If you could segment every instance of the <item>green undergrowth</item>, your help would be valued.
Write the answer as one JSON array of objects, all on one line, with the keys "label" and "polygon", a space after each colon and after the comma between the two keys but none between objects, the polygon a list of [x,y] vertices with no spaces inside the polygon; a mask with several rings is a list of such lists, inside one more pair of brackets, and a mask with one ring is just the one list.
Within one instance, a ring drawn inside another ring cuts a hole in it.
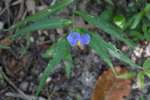
[{"label": "green undergrowth", "polygon": [[[132,49],[136,46],[139,41],[149,41],[150,37],[150,27],[148,21],[149,23],[150,17],[149,19],[150,4],[146,3],[144,7],[140,8],[139,7],[140,11],[135,11],[131,15],[130,6],[128,12],[126,12],[126,16],[122,13],[118,13],[117,10],[113,7],[111,7],[115,4],[110,0],[106,0],[106,2],[110,7],[107,8],[97,16],[92,15],[86,11],[80,11],[80,10],[73,12],[75,13],[74,15],[82,18],[84,21],[102,31],[106,34],[108,34],[111,38],[115,38],[118,41],[122,42],[122,44],[126,45],[131,49]],[[14,31],[14,34],[8,37],[14,41],[18,39],[25,39],[23,38],[30,36],[31,32],[35,32],[38,30],[48,29],[67,28],[71,25],[75,25],[74,24],[71,18],[62,18],[57,15],[60,12],[65,8],[71,4],[74,3],[74,0],[57,0],[57,1],[53,6],[49,6],[48,8],[34,14],[34,15],[26,17],[24,20],[17,23],[8,29],[7,31]],[[81,33],[85,33],[85,32],[89,34],[91,38],[89,45],[90,49],[95,51],[95,52],[113,71],[116,75],[115,71],[113,67],[114,67],[112,60],[112,58],[116,58],[119,61],[126,65],[136,69],[141,70],[137,73],[137,77],[140,82],[142,88],[143,87],[143,83],[144,77],[145,75],[149,77],[150,77],[149,64],[149,59],[145,61],[143,67],[140,67],[140,65],[134,63],[128,56],[128,54],[126,54],[117,48],[117,46],[109,41],[105,41],[101,35],[98,32],[89,30],[81,27],[82,28],[75,28],[71,30],[74,31]],[[66,75],[69,78],[67,79],[71,78],[71,74],[73,70],[74,64],[72,57],[71,50],[73,48],[68,42],[66,38],[67,34],[65,32],[64,35],[61,37],[51,46],[42,54],[41,55],[44,59],[48,59],[49,60],[48,64],[43,72],[43,73],[36,91],[36,96],[38,96],[42,90],[44,86],[49,75],[53,74],[56,65],[62,62],[64,63],[64,67]],[[1,50],[2,49],[10,49],[12,48],[2,45],[0,45]],[[123,77],[125,77],[129,76],[129,74],[125,74],[127,75]],[[117,13],[114,13],[114,11],[117,12]],[[95,1],[98,2],[99,0]],[[134,7],[133,5],[132,10]],[[69,30],[68,33],[70,32]]]}]

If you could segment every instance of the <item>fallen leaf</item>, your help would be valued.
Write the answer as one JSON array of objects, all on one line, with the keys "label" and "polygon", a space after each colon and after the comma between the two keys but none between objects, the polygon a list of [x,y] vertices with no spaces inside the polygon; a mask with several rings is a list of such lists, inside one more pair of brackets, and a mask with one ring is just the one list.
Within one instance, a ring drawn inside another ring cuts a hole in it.
[{"label": "fallen leaf", "polygon": [[[131,80],[129,79],[122,79],[116,78],[112,72],[112,70],[110,69],[106,71],[98,78],[98,79],[96,83],[95,90],[94,88],[93,93],[91,98],[93,98],[90,100],[124,100],[124,97],[128,96],[130,94],[131,88]],[[123,74],[127,72],[128,72],[126,68],[119,67],[115,67],[116,72],[120,73],[118,74]]]},{"label": "fallen leaf", "polygon": [[2,48],[5,49],[9,49],[11,44],[14,42],[7,38],[3,38],[5,39],[0,39],[0,54],[2,52]]},{"label": "fallen leaf", "polygon": [[26,69],[26,67],[27,69],[30,63],[29,61],[31,61],[32,57],[31,58],[28,54],[27,56],[25,56],[21,59],[19,59],[19,60],[12,57],[6,58],[5,59],[6,63],[5,61],[5,66],[8,66],[6,67],[5,67],[6,73],[11,77],[16,79],[24,76],[21,76],[22,73],[19,73],[22,71]]},{"label": "fallen leaf", "polygon": [[4,45],[9,46],[12,44],[12,40],[8,39],[10,38],[5,38],[1,40],[0,39],[0,44]]}]

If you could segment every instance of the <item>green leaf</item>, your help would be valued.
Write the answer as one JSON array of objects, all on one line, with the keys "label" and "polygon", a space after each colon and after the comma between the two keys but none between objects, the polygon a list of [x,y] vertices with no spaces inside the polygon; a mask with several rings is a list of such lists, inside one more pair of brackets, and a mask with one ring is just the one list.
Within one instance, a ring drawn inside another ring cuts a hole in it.
[{"label": "green leaf", "polygon": [[145,8],[144,9],[145,15],[150,21],[150,4],[147,4]]},{"label": "green leaf", "polygon": [[129,34],[132,38],[133,41],[138,41],[143,39],[143,36],[140,32],[136,31],[130,31],[130,34]]},{"label": "green leaf", "polygon": [[113,8],[111,7],[109,8],[108,8],[100,14],[99,18],[102,20],[108,21],[108,22],[112,21],[113,13]]},{"label": "green leaf", "polygon": [[135,29],[139,24],[141,21],[143,17],[143,13],[141,12],[139,13],[134,16],[133,17],[133,21],[132,19],[133,22],[131,26],[131,29]]},{"label": "green leaf", "polygon": [[107,50],[105,45],[105,41],[97,34],[93,34],[95,33],[91,34],[91,40],[89,46],[103,59],[113,71],[115,74],[114,68],[113,70],[113,65],[109,56],[109,54]]},{"label": "green leaf", "polygon": [[56,49],[51,60],[49,62],[45,70],[44,71],[42,76],[38,87],[36,91],[36,95],[37,97],[43,88],[45,84],[46,80],[50,74],[54,71],[54,66],[55,66],[60,63],[63,58],[65,57],[66,51],[68,51],[69,47],[70,47],[67,41],[65,40],[67,39],[62,39],[62,38],[57,42],[61,43],[62,47],[61,45],[61,48],[57,49],[59,48]]},{"label": "green leaf", "polygon": [[111,58],[110,60],[109,55],[105,46],[104,41],[98,34],[91,34],[91,40],[90,44],[89,44],[91,48],[95,50],[95,51],[107,64],[112,67],[113,66],[111,62]]},{"label": "green leaf", "polygon": [[150,34],[150,29],[146,32],[145,32],[143,37],[145,38],[143,39],[147,39],[145,40],[150,41],[150,36],[149,32]]},{"label": "green leaf", "polygon": [[[55,55],[57,55],[57,52],[59,52],[59,50],[61,50],[62,48],[65,48],[66,45],[68,46],[66,48],[70,48],[70,46],[67,45],[68,42],[66,40],[65,43],[62,42],[62,38],[65,38],[65,36],[62,37],[61,39],[58,40],[56,43],[49,47],[44,53],[42,53],[42,56],[43,58],[48,59],[54,57]],[[68,55],[65,53],[65,55]],[[69,50],[67,50],[69,52]],[[64,44],[66,44],[64,45]],[[67,42],[67,43],[66,42]]]},{"label": "green leaf", "polygon": [[40,11],[31,16],[29,16],[24,20],[20,22],[19,22],[15,25],[13,26],[18,27],[19,27],[25,24],[28,24],[30,22],[34,22],[38,20],[40,20],[44,18],[48,18],[48,16],[55,14],[60,11],[61,11],[67,6],[73,2],[75,0],[59,0],[61,1],[58,0],[58,1],[55,5],[51,6],[51,5],[46,9]]},{"label": "green leaf", "polygon": [[113,0],[105,0],[108,4],[113,5],[115,4],[111,1]]},{"label": "green leaf", "polygon": [[43,88],[49,75],[53,72],[53,67],[57,65],[59,62],[60,64],[60,62],[62,58],[58,56],[56,57],[49,61],[49,62],[46,68],[43,73],[42,77],[40,81],[40,83],[36,91],[36,95],[37,97]]},{"label": "green leaf", "polygon": [[90,47],[95,50],[95,51],[107,64],[111,67],[113,67],[113,63],[112,65],[111,60],[109,54],[113,57],[114,57],[128,64],[133,67],[133,66],[138,67],[140,66],[132,62],[132,60],[126,55],[121,51],[114,46],[113,44],[109,43],[108,43],[101,38],[98,34],[91,33],[91,36]]},{"label": "green leaf", "polygon": [[73,67],[73,62],[71,54],[68,52],[67,52],[66,56],[64,58],[65,72],[67,77],[70,78],[71,76],[72,71]]},{"label": "green leaf", "polygon": [[129,79],[135,77],[136,75],[136,73],[134,72],[128,72],[124,74],[122,74],[117,76],[117,78],[125,79]]},{"label": "green leaf", "polygon": [[20,29],[17,31],[16,32],[12,37],[12,39],[17,39],[15,38],[23,36],[27,33],[29,33],[37,30],[46,29],[53,29],[63,27],[67,25],[71,24],[71,21],[66,19],[61,19],[56,18],[52,19],[48,19],[39,21],[25,27],[21,29]]},{"label": "green leaf", "polygon": [[[109,54],[113,57],[114,57],[128,64],[133,67],[134,65],[134,67],[138,67],[140,66],[135,64],[135,62],[134,64],[130,58],[118,49],[112,44],[110,43],[108,43],[101,38],[98,34],[91,33],[91,39],[90,44],[89,44],[92,49],[94,49],[97,54],[109,65],[109,68],[110,66],[112,70],[114,70],[113,67],[113,65],[110,58]],[[115,71],[114,72],[115,74]]]},{"label": "green leaf", "polygon": [[146,14],[150,12],[150,3],[147,3],[144,9],[144,11]]},{"label": "green leaf", "polygon": [[[96,55],[97,53],[99,57],[100,56],[104,61],[105,62],[109,65],[108,66],[112,68],[113,67],[113,63],[112,65],[111,60],[109,56],[109,52],[107,50],[105,45],[105,41],[103,40],[101,36],[96,33],[94,33],[82,28],[77,28],[74,30],[80,33],[89,33],[89,34],[91,38],[89,45],[91,49],[93,49],[96,53]],[[106,17],[108,13],[105,13]]]},{"label": "green leaf", "polygon": [[137,85],[138,85],[140,89],[144,89],[144,73],[143,72],[139,72],[137,76]]},{"label": "green leaf", "polygon": [[142,94],[142,96],[140,96],[140,100],[145,100],[145,98]]},{"label": "green leaf", "polygon": [[139,25],[142,20],[144,16],[147,16],[148,19],[150,17],[148,16],[150,11],[150,4],[146,4],[145,8],[140,11],[140,12],[133,16],[132,22],[131,29],[134,29]]},{"label": "green leaf", "polygon": [[145,70],[146,69],[150,69],[150,58],[147,58],[144,62],[143,66]]},{"label": "green leaf", "polygon": [[150,69],[145,69],[147,70],[144,70],[145,75],[149,77],[150,79]]},{"label": "green leaf", "polygon": [[118,28],[114,26],[109,22],[104,20],[103,17],[104,16],[96,17],[83,12],[77,12],[77,14],[81,16],[85,20],[89,23],[94,25],[99,28],[105,32],[109,34],[113,37],[117,38],[119,40],[124,42],[128,45],[132,47],[133,47],[134,44],[130,41],[132,40],[130,40],[125,37],[123,32]]},{"label": "green leaf", "polygon": [[57,51],[59,46],[56,45],[60,45],[60,48],[62,46],[60,42],[57,42],[57,43],[51,46],[49,46],[49,48],[43,53],[40,55],[44,58],[47,59],[51,58],[56,51],[56,49]]},{"label": "green leaf", "polygon": [[117,15],[119,16],[115,16],[113,19],[113,20],[116,25],[117,26],[122,29],[124,28],[125,24],[125,17],[121,15]]},{"label": "green leaf", "polygon": [[0,44],[0,49],[10,49],[10,47],[5,45]]},{"label": "green leaf", "polygon": [[106,45],[107,47],[108,52],[109,50],[110,55],[112,55],[112,56],[117,58],[122,61],[130,65],[131,66],[139,67],[139,65],[137,65],[134,63],[133,62],[131,59],[120,50],[115,47],[116,46],[110,43],[107,43]]}]

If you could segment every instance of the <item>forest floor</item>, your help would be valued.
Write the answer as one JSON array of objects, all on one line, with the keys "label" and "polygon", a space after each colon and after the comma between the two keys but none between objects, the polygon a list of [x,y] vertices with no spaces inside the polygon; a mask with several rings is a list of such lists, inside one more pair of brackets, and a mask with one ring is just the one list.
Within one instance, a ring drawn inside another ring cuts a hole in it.
[{"label": "forest floor", "polygon": [[[0,43],[6,44],[12,47],[8,50],[0,50],[0,76],[2,75],[4,76],[2,79],[0,78],[0,100],[31,100],[39,83],[40,78],[43,71],[49,62],[41,57],[41,53],[45,51],[49,45],[55,43],[57,39],[63,35],[66,31],[66,29],[57,29],[53,30],[45,30],[33,32],[31,37],[28,39],[32,41],[28,47],[27,41],[23,40],[18,40],[12,41],[5,38],[14,32],[10,32],[0,31]],[[104,70],[108,69],[108,66],[91,50],[87,47],[85,50],[81,50],[75,47],[72,50],[74,65],[73,71],[70,80],[65,76],[64,67],[63,63],[58,64],[55,68],[55,72],[51,75],[49,77],[47,81],[46,85],[44,89],[40,95],[39,100],[90,100],[92,92],[94,88],[97,78],[102,74]],[[56,0],[0,0],[0,29],[6,28],[10,27],[17,22],[24,19],[27,16],[31,15],[40,10],[47,8],[47,6],[54,2]],[[58,15],[66,18],[71,17],[72,11],[75,9],[80,9],[88,11],[94,15],[98,15],[104,10],[105,6],[97,3],[92,2],[89,0],[81,0],[79,3],[73,4],[65,9]],[[140,64],[143,63],[143,57],[150,56],[150,43],[147,42],[143,44],[139,43],[135,50],[128,53],[129,56],[136,62]],[[127,47],[121,43],[102,32],[98,30],[94,27],[87,24],[79,17],[75,17],[75,26],[81,26],[101,33],[101,34],[105,40],[108,40],[117,46],[120,50],[126,50]],[[147,85],[145,89],[142,91],[137,88],[133,88],[130,95],[125,99],[130,100],[140,100],[140,96],[144,96],[145,100],[150,100],[150,85]],[[113,59],[113,64],[116,66],[126,66],[122,64],[118,60]],[[146,79],[144,84],[149,84],[150,80]],[[135,85],[135,79],[132,85]],[[125,2],[127,0],[119,0]],[[24,93],[26,98],[23,97]]]}]

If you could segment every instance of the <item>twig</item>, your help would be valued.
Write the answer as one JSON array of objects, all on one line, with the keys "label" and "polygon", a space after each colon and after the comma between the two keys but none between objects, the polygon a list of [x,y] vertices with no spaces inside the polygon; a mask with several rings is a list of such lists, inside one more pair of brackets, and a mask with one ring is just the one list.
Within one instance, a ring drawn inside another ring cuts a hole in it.
[{"label": "twig", "polygon": [[[10,79],[6,76],[1,67],[0,68],[0,72],[8,84],[14,88],[19,94],[13,93],[8,93],[5,95],[9,96],[23,98],[25,100],[36,100],[38,99],[34,96],[29,96],[27,95],[22,91],[18,88],[16,86]],[[43,98],[41,99],[39,100],[46,100]]]},{"label": "twig", "polygon": [[47,100],[44,98],[40,97],[37,99],[37,97],[29,95],[26,95],[26,98],[22,97],[22,95],[15,93],[13,93],[9,92],[5,94],[6,96],[20,98],[24,100]]},{"label": "twig", "polygon": [[12,86],[15,90],[24,96],[25,95],[21,90],[17,88],[13,82],[6,76],[2,69],[3,68],[0,68],[0,72],[8,84]]},{"label": "twig", "polygon": [[4,9],[0,11],[0,15],[1,15],[9,8],[5,7]]}]

